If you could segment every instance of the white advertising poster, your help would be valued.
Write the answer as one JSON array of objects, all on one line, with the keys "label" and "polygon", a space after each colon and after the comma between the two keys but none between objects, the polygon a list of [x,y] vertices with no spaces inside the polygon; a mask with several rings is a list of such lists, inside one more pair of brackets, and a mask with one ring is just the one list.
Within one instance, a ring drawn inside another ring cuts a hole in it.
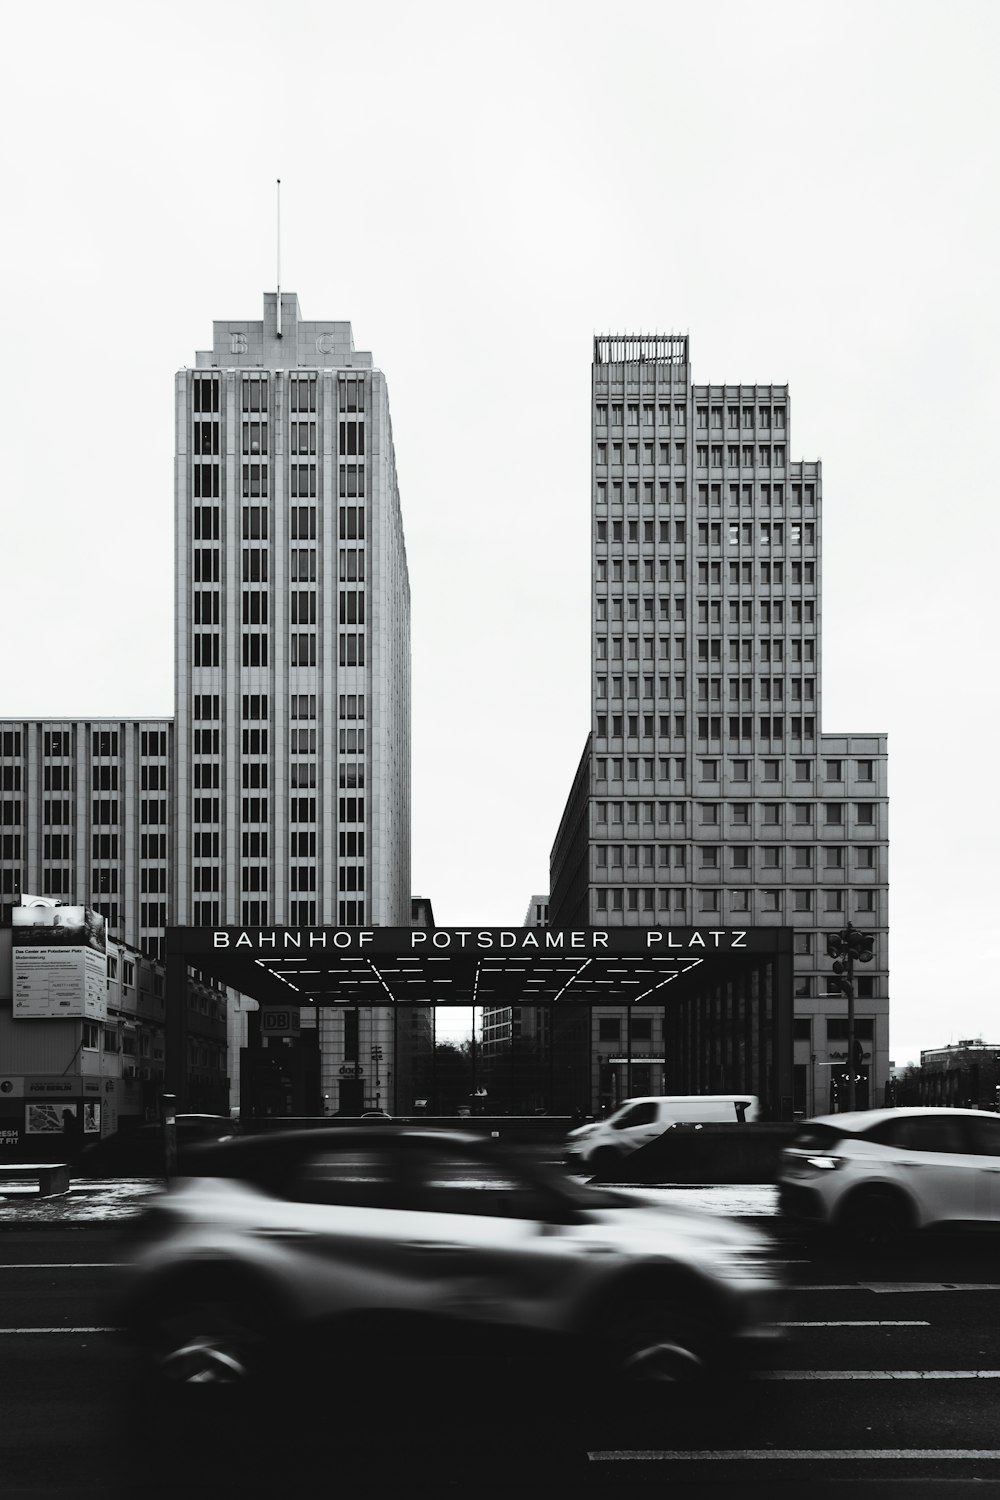
[{"label": "white advertising poster", "polygon": [[59,1017],[104,1020],[107,1014],[107,955],[105,919],[101,915],[81,906],[38,905],[13,907],[12,912],[13,1011],[14,1019]]}]

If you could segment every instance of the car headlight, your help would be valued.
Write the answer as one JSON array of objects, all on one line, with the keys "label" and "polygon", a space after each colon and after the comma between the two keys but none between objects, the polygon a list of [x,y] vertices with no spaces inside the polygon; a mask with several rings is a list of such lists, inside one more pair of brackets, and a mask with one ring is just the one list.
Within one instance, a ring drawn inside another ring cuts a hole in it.
[{"label": "car headlight", "polygon": [[838,1168],[842,1163],[841,1158],[828,1155],[807,1156],[806,1160],[809,1165],[815,1168],[823,1170],[832,1170]]}]

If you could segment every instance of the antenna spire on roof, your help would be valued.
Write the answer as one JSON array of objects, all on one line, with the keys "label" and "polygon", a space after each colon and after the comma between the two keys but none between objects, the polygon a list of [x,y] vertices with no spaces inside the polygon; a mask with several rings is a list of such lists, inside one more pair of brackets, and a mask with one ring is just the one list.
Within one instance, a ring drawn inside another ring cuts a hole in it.
[{"label": "antenna spire on roof", "polygon": [[280,279],[281,275],[280,258],[281,243],[280,238],[280,193],[281,181],[278,177],[277,182],[276,244],[277,260],[277,295],[276,299],[277,317],[276,329],[278,338],[282,338],[281,319],[281,302]]}]

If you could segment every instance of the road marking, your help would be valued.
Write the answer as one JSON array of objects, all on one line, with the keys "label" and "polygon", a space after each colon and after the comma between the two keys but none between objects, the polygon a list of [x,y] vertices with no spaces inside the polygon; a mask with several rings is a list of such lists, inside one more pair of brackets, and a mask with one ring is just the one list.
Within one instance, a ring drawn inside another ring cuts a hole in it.
[{"label": "road marking", "polygon": [[40,1263],[39,1263],[12,1263],[0,1264],[0,1270],[27,1269],[67,1269],[120,1268],[128,1266],[129,1262]]},{"label": "road marking", "polygon": [[15,1335],[56,1334],[76,1334],[113,1333],[120,1332],[120,1328],[99,1326],[71,1327],[28,1327],[0,1328],[0,1336]]},{"label": "road marking", "polygon": [[865,1290],[876,1293],[918,1293],[948,1291],[1000,1291],[1000,1283],[929,1283],[907,1282],[890,1283],[880,1282],[855,1282],[838,1284],[802,1284],[793,1289],[798,1292],[835,1292]]},{"label": "road marking", "polygon": [[1000,1291],[1000,1283],[908,1283],[904,1282],[896,1283],[869,1282],[857,1284],[863,1289],[878,1293],[959,1291]]},{"label": "road marking", "polygon": [[926,1320],[827,1320],[821,1321],[809,1320],[780,1322],[778,1326],[791,1328],[798,1327],[929,1327],[930,1323]]},{"label": "road marking", "polygon": [[752,1380],[801,1380],[805,1381],[860,1380],[923,1380],[1000,1379],[1000,1370],[795,1370],[757,1371]]},{"label": "road marking", "polygon": [[893,1461],[904,1460],[995,1461],[1000,1459],[1000,1450],[924,1449],[875,1450],[862,1448],[847,1450],[795,1450],[781,1449],[716,1451],[712,1450],[673,1451],[661,1450],[597,1450],[588,1452],[588,1460],[600,1462],[635,1461],[670,1461],[693,1462],[716,1461],[740,1462],[754,1460],[882,1460]]}]

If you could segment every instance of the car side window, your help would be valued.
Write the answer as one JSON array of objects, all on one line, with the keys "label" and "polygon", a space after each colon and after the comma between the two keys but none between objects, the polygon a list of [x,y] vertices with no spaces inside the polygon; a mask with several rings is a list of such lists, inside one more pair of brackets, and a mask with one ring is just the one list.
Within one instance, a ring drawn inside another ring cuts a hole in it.
[{"label": "car side window", "polygon": [[957,1154],[967,1154],[970,1150],[963,1127],[964,1122],[960,1118],[951,1116],[915,1116],[897,1122],[896,1145],[908,1150]]},{"label": "car side window", "polygon": [[653,1122],[657,1119],[657,1105],[655,1101],[637,1104],[612,1123],[615,1129],[629,1128]]},{"label": "car side window", "polygon": [[331,1148],[308,1153],[301,1161],[288,1195],[297,1201],[336,1206],[379,1208],[399,1207],[400,1198],[394,1154],[379,1148],[357,1145],[340,1150]]},{"label": "car side window", "polygon": [[408,1174],[407,1207],[419,1211],[515,1218],[540,1219],[545,1217],[549,1206],[545,1192],[504,1165],[461,1153],[422,1149],[413,1153],[407,1164]]},{"label": "car side window", "polygon": [[1000,1157],[1000,1117],[985,1115],[981,1118],[967,1117],[964,1121],[970,1142],[967,1149],[973,1154],[987,1156]]}]

